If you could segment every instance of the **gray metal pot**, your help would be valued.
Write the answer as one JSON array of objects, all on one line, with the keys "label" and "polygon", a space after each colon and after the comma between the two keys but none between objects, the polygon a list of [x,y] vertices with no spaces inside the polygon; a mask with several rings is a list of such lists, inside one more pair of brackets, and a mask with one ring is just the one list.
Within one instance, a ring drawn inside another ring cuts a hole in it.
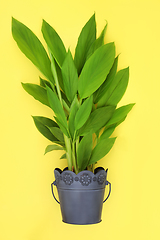
[{"label": "gray metal pot", "polygon": [[[107,200],[110,194],[111,190],[111,183],[106,180],[108,168],[106,171],[102,168],[95,169],[95,174],[87,170],[82,171],[76,175],[75,173],[66,169],[62,170],[56,168],[54,171],[55,177],[55,181],[51,185],[52,193],[55,200],[60,204],[62,216],[62,221],[66,223],[83,225],[88,224],[93,224],[101,222],[101,215],[103,203]],[[108,195],[104,201],[103,200],[104,196],[105,186],[109,184],[109,191]],[[53,191],[53,184],[57,187],[59,198],[59,202],[56,198]]]}]

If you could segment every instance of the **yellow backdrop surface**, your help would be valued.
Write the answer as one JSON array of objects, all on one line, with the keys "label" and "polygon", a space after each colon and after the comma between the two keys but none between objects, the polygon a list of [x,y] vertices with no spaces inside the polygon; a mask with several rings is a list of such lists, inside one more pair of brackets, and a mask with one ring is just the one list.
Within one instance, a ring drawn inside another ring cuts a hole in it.
[{"label": "yellow backdrop surface", "polygon": [[[57,1],[51,0],[23,0],[1,0],[0,9],[0,125],[0,240],[44,240],[63,239],[68,240],[79,239],[136,240],[160,240],[160,195],[159,191],[160,187],[160,126],[160,37],[160,0],[101,0],[97,1],[79,0],[61,0]],[[40,73],[26,57],[21,53],[11,35],[11,20],[12,16],[27,25],[40,39],[44,43],[40,29],[43,18],[50,23],[57,31],[65,43],[66,48],[70,47],[73,53],[81,28],[95,11],[98,33],[104,28],[105,20],[109,22],[105,39],[106,43],[111,41],[115,42],[117,54],[120,54],[119,61],[119,69],[130,66],[130,79],[128,88],[119,106],[130,103],[137,102],[124,123],[119,126],[114,134],[118,137],[114,146],[110,153],[100,161],[99,165],[109,168],[108,179],[112,184],[112,194],[103,207],[102,222],[95,225],[79,226],[62,223],[59,205],[54,200],[51,194],[50,183],[54,180],[53,171],[56,166],[62,168],[66,166],[66,160],[58,160],[63,152],[52,152],[44,156],[44,149],[49,143],[35,128],[31,115],[39,115],[51,117],[52,113],[49,109],[36,101],[22,89],[21,82],[38,83]]]}]

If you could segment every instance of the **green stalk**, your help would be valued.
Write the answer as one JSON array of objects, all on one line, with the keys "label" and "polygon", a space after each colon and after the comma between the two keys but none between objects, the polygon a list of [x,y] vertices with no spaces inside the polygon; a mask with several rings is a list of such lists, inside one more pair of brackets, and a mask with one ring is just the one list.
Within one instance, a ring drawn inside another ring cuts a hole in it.
[{"label": "green stalk", "polygon": [[87,170],[93,172],[94,172],[94,170],[95,164],[90,164],[92,165],[87,166]]},{"label": "green stalk", "polygon": [[[49,51],[51,60],[51,69],[53,76],[54,77],[56,86],[59,99],[62,106],[63,108],[63,103],[61,95],[60,88],[58,80],[58,78],[55,65],[54,59],[51,52],[50,53],[50,49]],[[64,138],[66,149],[66,154],[68,166],[68,170],[72,171],[72,151],[70,139],[64,134]]]},{"label": "green stalk", "polygon": [[63,108],[63,104],[61,95],[60,88],[58,80],[58,78],[57,74],[54,60],[52,54],[50,54],[51,62],[51,69],[53,76],[54,77],[57,90],[59,99],[61,103],[61,104]]},{"label": "green stalk", "polygon": [[77,152],[79,144],[79,136],[76,141],[76,152]]},{"label": "green stalk", "polygon": [[72,157],[74,170],[77,175],[79,171],[78,172],[78,168],[76,158],[75,144],[74,140],[72,143]]},{"label": "green stalk", "polygon": [[71,142],[69,138],[64,134],[64,138],[66,149],[66,154],[68,166],[68,170],[72,171],[72,155]]}]

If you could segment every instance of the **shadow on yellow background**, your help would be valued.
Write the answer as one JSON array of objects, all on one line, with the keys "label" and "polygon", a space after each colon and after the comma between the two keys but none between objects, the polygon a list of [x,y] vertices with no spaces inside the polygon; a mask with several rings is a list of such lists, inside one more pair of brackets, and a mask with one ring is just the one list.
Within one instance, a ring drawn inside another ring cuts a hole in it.
[{"label": "shadow on yellow background", "polygon": [[[21,1],[2,0],[0,11],[0,74],[1,78],[0,97],[0,131],[1,135],[0,144],[1,148],[0,165],[0,240],[21,240],[82,239],[102,239],[115,240],[119,239],[128,240],[159,240],[160,211],[159,176],[160,162],[159,143],[160,129],[159,125],[160,121],[160,73],[159,68],[160,44],[160,32],[159,28],[160,22],[160,2],[155,0],[120,0],[79,1],[68,0],[50,1],[52,0],[40,1],[35,0]],[[136,102],[136,104],[124,123],[118,127],[115,133],[118,137],[114,146],[110,153],[100,161],[99,165],[109,168],[108,179],[112,184],[112,192],[110,197],[104,205],[103,209],[102,222],[96,225],[76,226],[62,223],[59,206],[52,198],[50,184],[54,180],[53,171],[56,166],[62,168],[66,166],[66,160],[59,160],[62,152],[52,152],[44,156],[44,150],[48,142],[36,129],[30,115],[52,116],[52,112],[44,106],[37,102],[22,89],[21,82],[38,83],[40,73],[26,57],[19,50],[11,35],[11,20],[12,16],[27,25],[40,39],[44,43],[40,29],[43,18],[53,26],[60,35],[66,45],[73,53],[81,28],[95,11],[99,34],[103,28],[107,19],[108,25],[105,42],[115,41],[117,54],[121,53],[119,60],[119,69],[130,66],[130,81],[127,91],[119,105]]]}]

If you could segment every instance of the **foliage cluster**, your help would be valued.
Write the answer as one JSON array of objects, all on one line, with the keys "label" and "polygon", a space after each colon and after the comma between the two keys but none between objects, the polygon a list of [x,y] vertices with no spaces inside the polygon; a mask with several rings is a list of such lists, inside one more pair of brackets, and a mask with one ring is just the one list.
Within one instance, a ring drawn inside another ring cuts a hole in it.
[{"label": "foliage cluster", "polygon": [[40,84],[22,83],[23,88],[36,99],[53,110],[54,114],[54,119],[40,116],[33,116],[34,122],[38,130],[48,139],[53,143],[45,148],[45,153],[55,150],[65,150],[65,154],[60,158],[67,158],[68,169],[77,173],[87,168],[88,170],[93,171],[96,162],[105,156],[111,150],[116,138],[111,137],[112,133],[119,124],[124,121],[127,115],[132,108],[134,104],[130,104],[117,108],[117,104],[121,99],[125,92],[128,84],[129,74],[129,68],[127,68],[117,71],[118,60],[118,56],[115,56],[115,46],[113,42],[105,44],[104,40],[107,24],[107,22],[99,37],[96,36],[96,23],[94,14],[85,25],[80,33],[75,51],[74,59],[69,48],[67,52],[65,46],[57,32],[44,19],[42,26],[42,33],[48,49],[46,50],[40,41],[30,29],[16,19],[12,18],[12,35],[17,44],[20,49],[40,71],[45,77],[45,79],[40,77]]}]

